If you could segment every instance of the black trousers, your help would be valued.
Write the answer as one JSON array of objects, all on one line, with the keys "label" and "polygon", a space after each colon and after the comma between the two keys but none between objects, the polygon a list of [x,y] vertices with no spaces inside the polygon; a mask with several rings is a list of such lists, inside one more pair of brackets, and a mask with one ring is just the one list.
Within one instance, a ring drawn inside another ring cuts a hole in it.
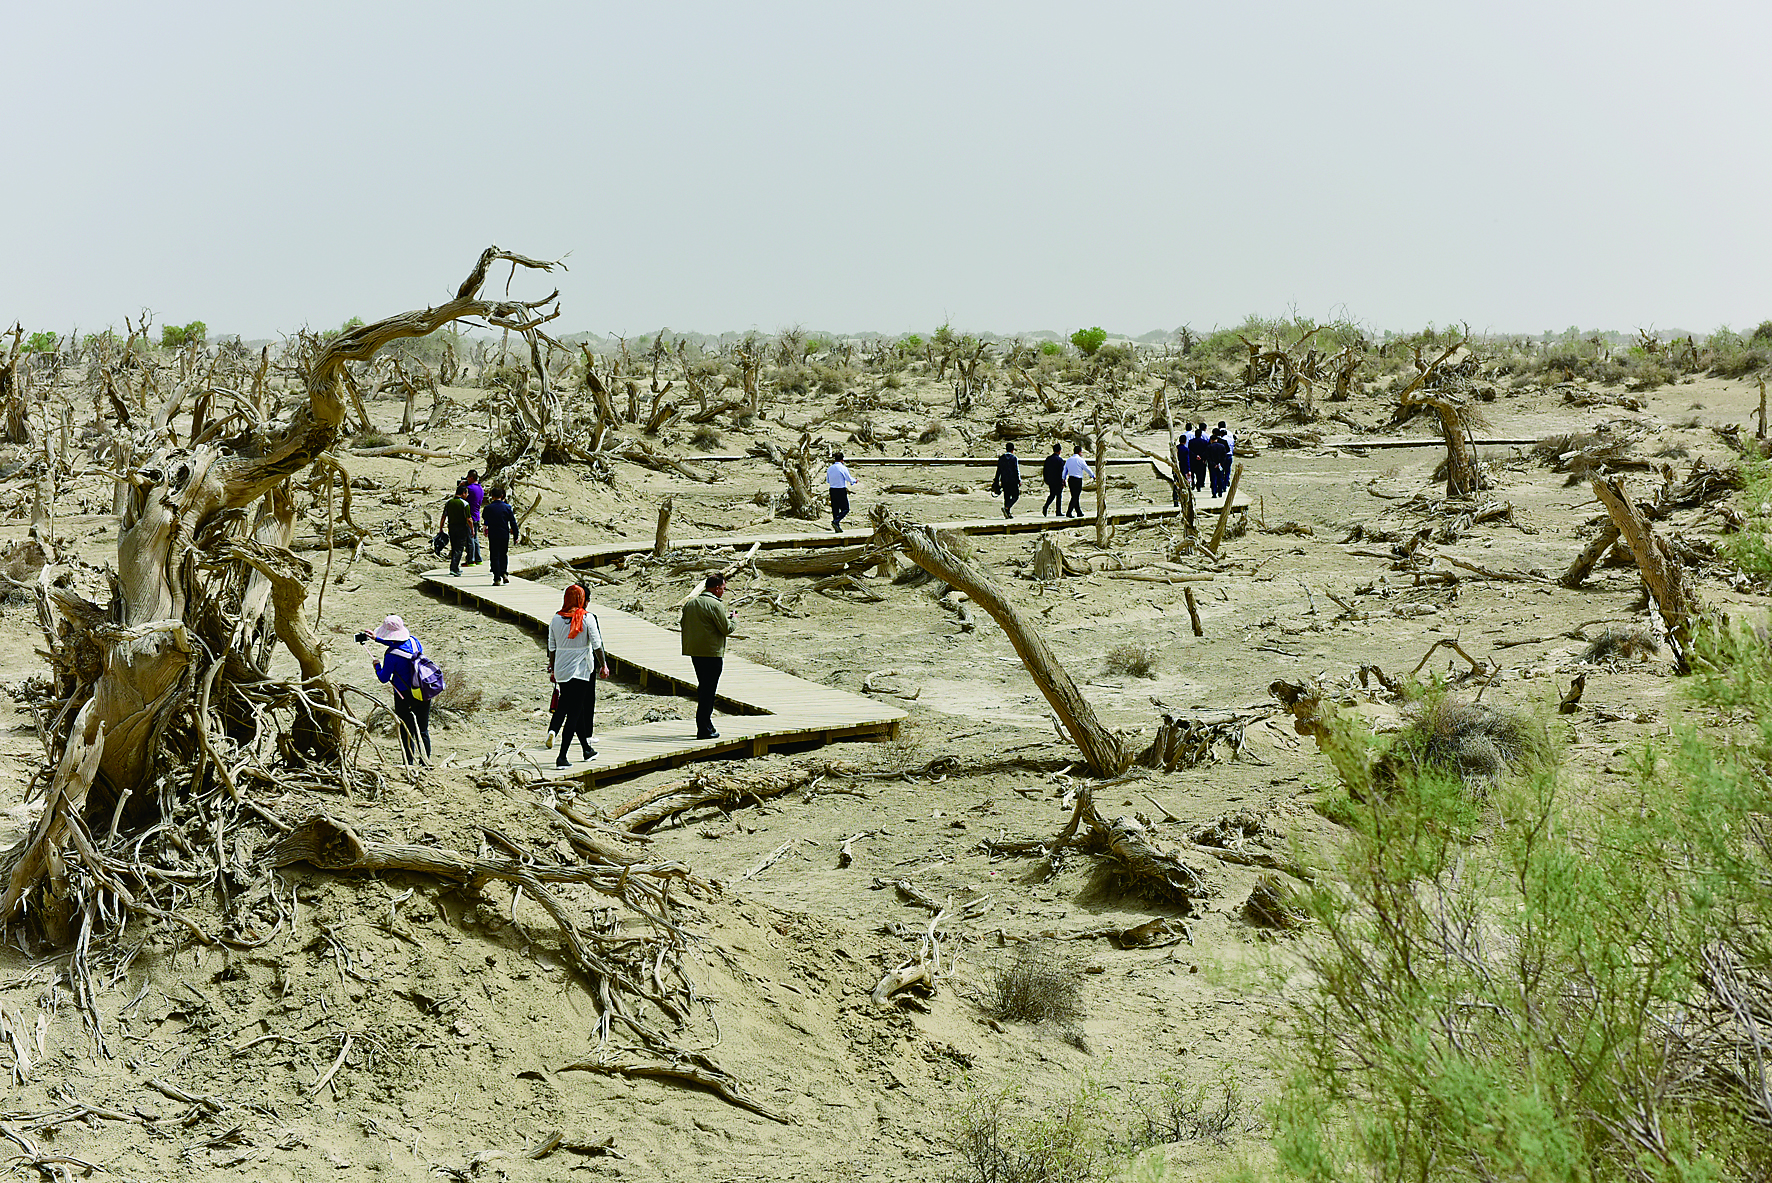
[{"label": "black trousers", "polygon": [[463,556],[468,550],[471,535],[464,533],[459,535],[452,531],[449,536],[450,548],[450,568],[453,575],[460,575]]},{"label": "black trousers", "polygon": [[576,735],[585,747],[589,747],[593,731],[596,693],[596,679],[574,679],[558,684],[561,696],[560,707],[566,718],[560,733],[559,759],[566,759],[571,740]]},{"label": "black trousers", "polygon": [[1062,512],[1064,487],[1062,484],[1049,484],[1047,486],[1049,493],[1042,507],[1042,516],[1047,516],[1056,511]]},{"label": "black trousers", "polygon": [[838,527],[843,519],[849,514],[850,510],[849,494],[847,489],[831,487],[829,491],[833,518],[833,526]]},{"label": "black trousers", "polygon": [[723,668],[723,657],[692,656],[691,661],[697,676],[698,687],[697,737],[705,737],[714,730],[712,720],[718,685]]},{"label": "black trousers", "polygon": [[492,574],[495,578],[502,579],[508,576],[508,536],[489,534],[487,539]]},{"label": "black trousers", "polygon": [[1070,496],[1069,508],[1065,516],[1081,517],[1080,500],[1083,484],[1083,478],[1075,476],[1068,478]]},{"label": "black trousers", "polygon": [[1002,492],[1005,514],[1008,515],[1019,498],[1021,493],[1021,488],[1018,482],[1014,484],[1003,484]]},{"label": "black trousers", "polygon": [[393,698],[394,711],[405,763],[412,764],[417,754],[428,760],[431,754],[431,744],[428,729],[428,725],[431,703],[429,699],[414,699],[396,689]]}]

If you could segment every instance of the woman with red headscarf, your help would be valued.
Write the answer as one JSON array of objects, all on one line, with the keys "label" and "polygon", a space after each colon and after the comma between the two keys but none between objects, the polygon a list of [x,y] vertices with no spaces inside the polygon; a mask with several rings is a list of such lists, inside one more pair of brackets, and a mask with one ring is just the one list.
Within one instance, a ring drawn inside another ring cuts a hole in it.
[{"label": "woman with red headscarf", "polygon": [[584,761],[590,761],[597,753],[590,743],[594,721],[596,677],[609,677],[604,647],[595,615],[586,611],[585,587],[575,584],[565,589],[562,607],[550,622],[548,642],[550,678],[558,685],[561,711],[565,711],[556,768],[570,768],[568,755],[571,741],[575,735],[580,739]]}]

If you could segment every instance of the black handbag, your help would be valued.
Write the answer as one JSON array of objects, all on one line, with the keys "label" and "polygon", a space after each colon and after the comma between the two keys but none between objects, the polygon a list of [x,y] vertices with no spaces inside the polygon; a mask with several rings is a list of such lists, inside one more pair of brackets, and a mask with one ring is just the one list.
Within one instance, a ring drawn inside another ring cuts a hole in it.
[{"label": "black handbag", "polygon": [[446,531],[439,530],[432,539],[431,546],[434,556],[442,557],[448,553],[449,545],[449,537]]}]

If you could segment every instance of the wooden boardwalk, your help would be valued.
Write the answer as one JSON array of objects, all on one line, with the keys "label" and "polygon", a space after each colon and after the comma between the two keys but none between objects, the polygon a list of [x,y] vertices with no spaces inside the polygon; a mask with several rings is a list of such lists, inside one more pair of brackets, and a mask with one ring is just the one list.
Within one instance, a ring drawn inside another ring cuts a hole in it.
[{"label": "wooden boardwalk", "polygon": [[[867,540],[870,532],[860,527],[841,533],[808,524],[789,531],[709,537],[673,538],[670,543],[672,550],[691,550],[729,547],[744,549],[755,543],[762,549],[856,545]],[[629,555],[651,552],[652,540],[636,539],[591,545],[545,548],[509,555],[509,569],[515,574],[538,574],[559,566],[592,567],[604,565]],[[1095,527],[1093,511],[1082,518],[1045,517],[1026,513],[1011,519],[983,518],[930,523],[933,528],[973,534],[1006,534]],[[1183,513],[1181,507],[1146,505],[1108,510],[1107,520],[1115,525],[1177,518]],[[1195,497],[1195,512],[1198,519],[1221,512],[1223,498]],[[1232,507],[1234,513],[1246,511],[1252,503],[1248,494],[1239,492]]]},{"label": "wooden boardwalk", "polygon": [[[571,769],[554,769],[555,754],[537,747],[530,754],[544,777],[595,783],[698,760],[763,755],[773,747],[822,744],[845,738],[893,737],[907,712],[868,698],[814,683],[729,654],[725,660],[718,696],[717,739],[696,740],[693,719],[669,720],[598,732],[593,741],[599,755],[587,764],[573,748]],[[607,605],[591,602],[605,640],[611,673],[650,689],[694,698],[696,682],[689,658],[681,655],[679,634]],[[445,567],[424,573],[424,582],[452,599],[545,630],[560,604],[560,589],[513,576],[510,583],[493,587],[488,568],[479,565],[454,578]]]},{"label": "wooden boardwalk", "polygon": [[[528,750],[542,777],[594,784],[699,760],[762,755],[777,747],[820,745],[844,738],[894,738],[906,711],[729,655],[725,661],[718,697],[717,739],[696,740],[692,719],[671,720],[601,731],[593,739],[599,754],[589,763],[576,757],[570,770],[554,769],[555,751]],[[439,567],[423,573],[423,583],[445,597],[544,631],[560,605],[561,589],[520,576],[545,573],[560,565],[595,566],[652,549],[652,543],[636,541],[593,546],[548,548],[510,555],[511,582],[494,587],[487,566],[468,568],[458,577]],[[613,674],[642,687],[693,699],[697,690],[691,662],[681,654],[680,634],[594,600],[586,606],[597,616]],[[809,547],[857,544],[869,534],[804,528],[774,533],[674,540],[672,549]],[[1038,517],[971,519],[933,523],[934,528],[972,533],[1004,533],[1094,527],[1094,515],[1074,519]],[[1120,524],[1177,517],[1179,507],[1143,506],[1108,511],[1108,521]],[[1222,499],[1196,498],[1196,515],[1220,512]],[[1247,510],[1249,497],[1239,494],[1232,510]]]}]

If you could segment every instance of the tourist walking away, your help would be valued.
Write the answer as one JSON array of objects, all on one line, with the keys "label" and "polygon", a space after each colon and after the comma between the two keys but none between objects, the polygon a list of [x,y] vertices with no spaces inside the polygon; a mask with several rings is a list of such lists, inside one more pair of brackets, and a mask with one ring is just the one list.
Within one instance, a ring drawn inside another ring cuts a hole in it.
[{"label": "tourist walking away", "polygon": [[566,587],[561,609],[550,621],[548,640],[550,679],[558,686],[561,708],[565,713],[555,767],[570,768],[569,750],[573,737],[579,738],[583,760],[590,761],[597,753],[591,742],[594,723],[596,679],[609,677],[604,646],[595,615],[586,611],[586,593],[582,585],[574,584]]},{"label": "tourist walking away", "polygon": [[465,483],[458,485],[455,495],[445,502],[438,529],[447,532],[449,539],[450,575],[460,577],[462,561],[470,540],[471,521]]},{"label": "tourist walking away", "polygon": [[1185,484],[1191,487],[1192,475],[1192,464],[1189,452],[1189,442],[1193,424],[1185,423],[1175,446],[1175,470],[1178,486]]},{"label": "tourist walking away", "polygon": [[1211,496],[1216,497],[1222,496],[1228,487],[1231,451],[1231,447],[1224,429],[1215,429],[1207,447],[1208,464],[1211,484]]},{"label": "tourist walking away", "polygon": [[1205,435],[1206,424],[1202,422],[1196,426],[1194,436],[1189,439],[1188,444],[1194,490],[1199,491],[1205,488],[1208,471],[1208,441]]},{"label": "tourist walking away", "polygon": [[834,532],[842,532],[841,521],[850,513],[849,489],[859,486],[859,481],[845,465],[843,452],[835,452],[832,464],[827,468],[827,482],[833,518]]},{"label": "tourist walking away", "polygon": [[519,540],[520,529],[514,510],[506,498],[506,490],[501,486],[493,486],[483,512],[483,518],[494,585],[508,584],[508,548],[511,542]]},{"label": "tourist walking away", "polygon": [[1064,464],[1063,472],[1068,485],[1070,496],[1069,507],[1065,517],[1083,517],[1080,507],[1080,498],[1085,478],[1094,478],[1094,473],[1083,456],[1080,443],[1073,446],[1073,452]]},{"label": "tourist walking away", "polygon": [[1012,518],[1012,507],[1020,497],[1021,477],[1018,459],[1013,442],[1008,442],[1002,455],[998,458],[995,477],[990,488],[993,493],[1000,493],[1004,501],[1003,511],[1005,519]]},{"label": "tourist walking away", "polygon": [[372,632],[360,632],[355,636],[359,644],[366,644],[372,639],[384,647],[382,655],[372,658],[372,666],[379,681],[390,686],[393,697],[393,708],[405,763],[429,764],[432,752],[428,728],[431,698],[421,678],[418,659],[423,653],[423,646],[410,632],[400,616],[390,615]]},{"label": "tourist walking away", "polygon": [[717,572],[707,577],[703,591],[683,604],[680,617],[683,654],[690,657],[697,679],[697,739],[718,738],[719,734],[713,727],[712,718],[727,639],[735,629],[735,613],[727,610],[722,601],[725,588],[725,576]]},{"label": "tourist walking away", "polygon": [[1064,472],[1065,466],[1061,444],[1054,442],[1051,454],[1045,459],[1042,469],[1043,480],[1048,489],[1048,495],[1041,511],[1042,516],[1051,516],[1054,512],[1063,513]]},{"label": "tourist walking away", "polygon": [[480,484],[478,470],[469,470],[464,486],[465,490],[465,498],[468,502],[471,526],[467,559],[467,565],[479,565],[483,561],[479,539],[482,526],[482,511],[486,495],[484,487]]}]

